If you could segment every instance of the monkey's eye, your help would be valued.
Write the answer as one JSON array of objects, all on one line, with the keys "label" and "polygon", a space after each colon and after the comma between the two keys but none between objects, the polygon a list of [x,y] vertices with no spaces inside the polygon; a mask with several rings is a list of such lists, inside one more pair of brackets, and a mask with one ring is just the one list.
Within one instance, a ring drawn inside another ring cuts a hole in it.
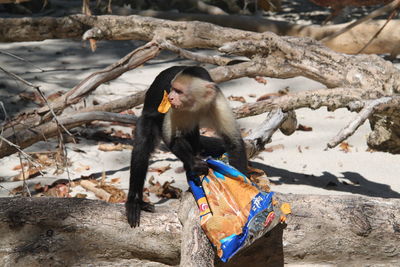
[{"label": "monkey's eye", "polygon": [[178,94],[182,94],[183,92],[183,91],[176,88],[172,87],[171,90]]}]

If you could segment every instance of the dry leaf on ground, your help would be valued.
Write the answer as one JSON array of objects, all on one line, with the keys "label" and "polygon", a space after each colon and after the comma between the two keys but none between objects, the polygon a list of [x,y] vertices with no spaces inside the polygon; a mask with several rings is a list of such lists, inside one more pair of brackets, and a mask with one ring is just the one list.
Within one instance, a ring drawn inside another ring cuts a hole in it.
[{"label": "dry leaf on ground", "polygon": [[263,77],[259,76],[256,76],[254,79],[259,83],[266,85],[267,84],[267,80]]},{"label": "dry leaf on ground", "polygon": [[269,146],[264,149],[265,152],[272,152],[279,149],[284,149],[284,145],[282,144],[276,144],[278,145],[273,145]]},{"label": "dry leaf on ground", "polygon": [[233,101],[238,101],[242,103],[246,103],[246,101],[244,97],[240,96],[230,96],[229,95],[228,100]]},{"label": "dry leaf on ground", "polygon": [[121,151],[126,148],[130,147],[131,146],[120,144],[122,143],[114,144],[109,144],[101,143],[103,144],[99,144],[98,149],[102,151],[108,152],[113,151]]},{"label": "dry leaf on ground", "polygon": [[50,188],[47,186],[44,187],[44,191],[40,194],[46,195],[44,196],[59,197],[70,197],[69,192],[69,188],[67,184],[58,184],[53,187]]},{"label": "dry leaf on ground", "polygon": [[270,192],[270,182],[266,174],[263,170],[249,166],[248,167],[248,176],[250,180],[254,183],[262,190],[266,192]]},{"label": "dry leaf on ground", "polygon": [[280,97],[284,95],[287,95],[289,90],[290,89],[286,88],[282,90],[280,90],[277,92],[265,94],[259,97],[256,101],[261,101],[269,99],[276,98]]},{"label": "dry leaf on ground", "polygon": [[111,183],[120,183],[121,182],[121,178],[112,178],[111,181]]},{"label": "dry leaf on ground", "polygon": [[165,182],[162,186],[158,181],[154,183],[154,177],[150,177],[149,182],[150,186],[147,188],[150,193],[154,193],[157,196],[161,198],[165,198],[169,199],[174,198],[180,198],[182,194],[182,190],[178,188],[171,185],[174,181],[174,180],[170,182]]},{"label": "dry leaf on ground", "polygon": [[346,153],[350,152],[350,148],[353,147],[346,142],[341,142],[343,143],[340,143],[339,147],[341,151],[344,151]]},{"label": "dry leaf on ground", "polygon": [[311,131],[314,129],[311,127],[307,126],[300,124],[299,124],[296,130],[301,131]]},{"label": "dry leaf on ground", "polygon": [[90,180],[82,180],[81,182],[80,180],[80,185],[85,189],[94,193],[96,197],[107,202],[110,200],[111,196],[111,194],[104,190],[100,188],[98,188],[97,183]]},{"label": "dry leaf on ground", "polygon": [[40,175],[40,171],[43,169],[39,167],[30,167],[26,170],[22,171],[17,175],[12,178],[12,181],[21,181],[25,179],[29,179],[34,177]]},{"label": "dry leaf on ground", "polygon": [[159,176],[160,175],[166,171],[171,169],[171,165],[169,163],[167,166],[155,167],[150,167],[148,170],[148,172],[158,172]]}]

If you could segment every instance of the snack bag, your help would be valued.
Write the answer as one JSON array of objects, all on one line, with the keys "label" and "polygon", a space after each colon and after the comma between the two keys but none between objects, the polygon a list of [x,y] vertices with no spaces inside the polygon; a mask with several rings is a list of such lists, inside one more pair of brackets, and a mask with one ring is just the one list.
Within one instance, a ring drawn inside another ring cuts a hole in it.
[{"label": "snack bag", "polygon": [[223,262],[227,261],[241,249],[248,246],[271,229],[281,221],[281,213],[280,209],[274,210],[273,199],[272,200],[273,192],[265,192],[261,191],[245,176],[234,168],[218,160],[208,159],[207,162],[210,168],[208,175],[201,178],[196,177],[198,183],[194,183],[193,179],[189,179],[189,184],[196,200],[200,211],[200,220],[201,226],[208,238],[217,249],[217,253]]}]

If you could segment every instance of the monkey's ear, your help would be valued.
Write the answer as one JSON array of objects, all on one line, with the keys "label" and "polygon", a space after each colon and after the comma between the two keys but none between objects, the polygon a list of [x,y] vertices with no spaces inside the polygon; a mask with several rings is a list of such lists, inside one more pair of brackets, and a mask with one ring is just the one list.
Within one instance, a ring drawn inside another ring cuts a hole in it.
[{"label": "monkey's ear", "polygon": [[216,96],[216,92],[217,86],[215,83],[209,83],[205,85],[206,90],[204,95],[207,100],[208,98],[208,101],[211,101]]},{"label": "monkey's ear", "polygon": [[214,89],[215,90],[217,85],[215,83],[211,82],[205,85],[206,88]]}]

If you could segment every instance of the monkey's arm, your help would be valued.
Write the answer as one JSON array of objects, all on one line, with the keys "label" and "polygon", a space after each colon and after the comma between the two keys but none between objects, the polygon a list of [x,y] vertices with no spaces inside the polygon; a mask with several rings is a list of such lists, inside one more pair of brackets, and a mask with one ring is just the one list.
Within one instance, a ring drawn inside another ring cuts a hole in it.
[{"label": "monkey's arm", "polygon": [[182,161],[184,165],[184,169],[194,175],[202,175],[208,173],[208,166],[206,162],[196,157],[197,151],[196,151],[199,145],[199,134],[193,134],[195,135],[190,134],[190,135],[175,137],[171,141],[169,147],[172,153],[173,153]]},{"label": "monkey's arm", "polygon": [[229,164],[236,168],[245,175],[247,175],[247,166],[248,164],[246,151],[244,142],[241,136],[241,134],[228,102],[224,96],[220,93],[219,93],[214,110],[212,111],[215,119],[214,123],[214,127],[222,138],[224,142],[225,148],[229,155]]},{"label": "monkey's arm", "polygon": [[238,132],[238,136],[233,139],[225,134],[221,134],[225,144],[225,146],[229,156],[229,164],[231,165],[247,176],[247,172],[248,162],[245,146],[244,142],[239,133]]}]

